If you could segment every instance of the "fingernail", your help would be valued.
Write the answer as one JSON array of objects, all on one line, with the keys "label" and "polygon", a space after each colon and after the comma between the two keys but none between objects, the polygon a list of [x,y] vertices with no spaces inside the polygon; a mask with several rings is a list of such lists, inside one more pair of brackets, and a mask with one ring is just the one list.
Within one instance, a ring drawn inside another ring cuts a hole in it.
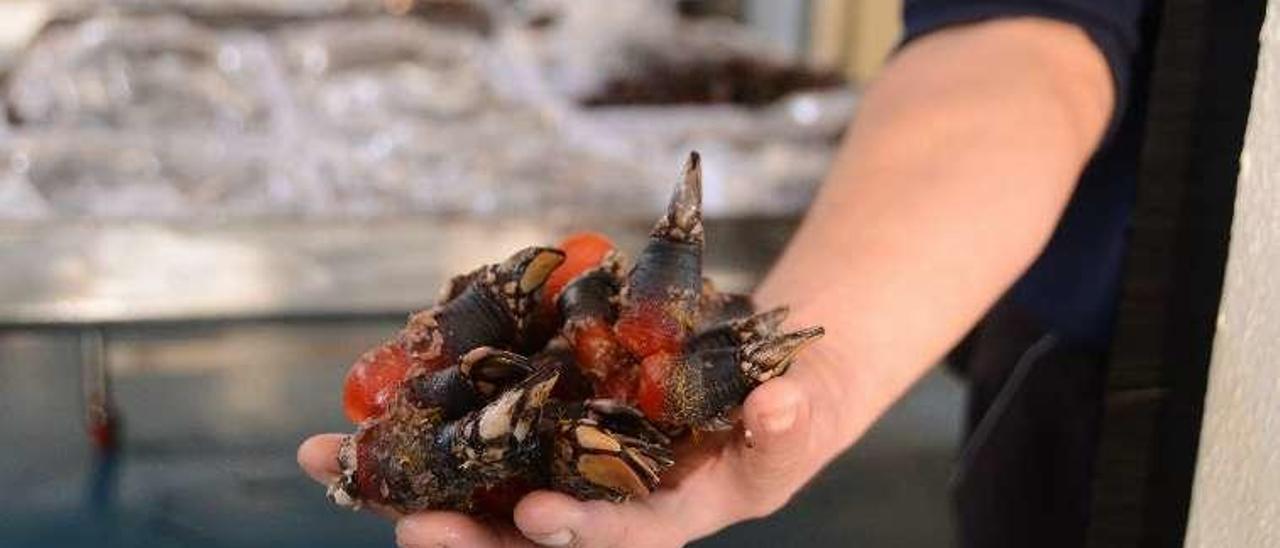
[{"label": "fingernail", "polygon": [[559,531],[544,535],[538,535],[530,536],[529,539],[538,545],[550,547],[563,547],[568,546],[572,543],[574,536],[571,530],[565,529],[557,530]]},{"label": "fingernail", "polygon": [[796,409],[794,405],[790,405],[777,410],[764,414],[761,418],[761,424],[765,431],[774,434],[782,433],[789,429],[794,423],[796,416]]}]

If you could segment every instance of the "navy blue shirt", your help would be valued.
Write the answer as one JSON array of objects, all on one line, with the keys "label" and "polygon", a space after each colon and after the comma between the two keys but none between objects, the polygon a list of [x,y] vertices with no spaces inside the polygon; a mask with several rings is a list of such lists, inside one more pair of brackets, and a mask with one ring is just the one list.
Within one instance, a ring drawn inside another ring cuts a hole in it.
[{"label": "navy blue shirt", "polygon": [[1118,297],[1130,217],[1133,205],[1145,99],[1145,76],[1149,53],[1147,1],[1130,0],[906,0],[904,10],[905,42],[948,25],[981,21],[1000,17],[1041,16],[1079,25],[1097,45],[1109,63],[1115,84],[1116,108],[1102,146],[1088,165],[1047,248],[1006,297],[1039,319],[1045,327],[1080,343],[1102,345],[1109,341]]}]

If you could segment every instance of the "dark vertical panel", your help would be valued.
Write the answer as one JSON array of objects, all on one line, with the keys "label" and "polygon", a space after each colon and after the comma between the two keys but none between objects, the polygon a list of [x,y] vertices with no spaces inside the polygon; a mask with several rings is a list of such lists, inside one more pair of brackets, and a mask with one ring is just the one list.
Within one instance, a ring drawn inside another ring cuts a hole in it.
[{"label": "dark vertical panel", "polygon": [[1164,6],[1151,80],[1149,105],[1133,232],[1104,402],[1103,428],[1095,484],[1090,546],[1181,546],[1184,535],[1215,323],[1228,244],[1238,164],[1250,102],[1265,0],[1166,0]]}]

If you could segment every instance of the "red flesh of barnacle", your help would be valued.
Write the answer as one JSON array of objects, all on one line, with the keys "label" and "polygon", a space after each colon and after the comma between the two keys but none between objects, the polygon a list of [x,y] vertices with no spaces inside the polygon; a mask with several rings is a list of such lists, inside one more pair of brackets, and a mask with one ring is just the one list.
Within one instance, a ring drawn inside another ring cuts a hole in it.
[{"label": "red flesh of barnacle", "polygon": [[639,377],[635,387],[635,394],[634,403],[647,418],[656,422],[662,422],[665,412],[665,400],[666,390],[665,381],[673,363],[673,355],[665,353],[660,353],[649,356],[641,363]]},{"label": "red flesh of barnacle", "polygon": [[616,248],[605,235],[593,232],[580,232],[565,238],[558,246],[565,254],[564,262],[550,275],[544,285],[540,304],[541,310],[556,314],[557,302],[564,287],[574,278],[584,272],[601,264],[606,256]]},{"label": "red flesh of barnacle", "polygon": [[343,398],[344,410],[348,418],[354,423],[358,423],[383,413],[398,384],[403,380],[409,368],[409,359],[402,346],[394,341],[390,341],[363,354],[350,369],[345,381]]},{"label": "red flesh of barnacle", "polygon": [[[632,367],[633,359],[626,349],[619,343],[610,326],[597,322],[589,322],[565,327],[574,331],[573,335],[575,359],[581,369],[592,381],[596,389],[596,396],[630,401],[634,389]],[[565,261],[548,279],[544,288],[542,306],[548,310],[554,310],[563,288],[576,277],[586,271],[599,266],[610,252],[616,248],[606,236],[592,232],[581,232],[565,238],[558,247],[566,254]]]},{"label": "red flesh of barnacle", "polygon": [[[574,354],[580,369],[593,380],[597,396],[625,401],[637,401],[645,391],[642,376],[635,365],[647,356],[679,352],[689,329],[663,307],[662,303],[637,302],[622,311],[622,316],[613,327],[597,322],[583,323],[565,327],[573,330]],[[566,254],[565,262],[551,275],[544,288],[542,304],[544,310],[553,310],[563,288],[579,274],[599,265],[614,247],[608,239],[598,233],[584,232],[570,236],[561,242],[560,247]],[[661,403],[661,386],[650,381],[646,395],[657,404]]]},{"label": "red flesh of barnacle", "polygon": [[588,323],[584,325],[573,326],[574,356],[579,368],[591,379],[598,397],[630,400],[632,387],[626,380],[626,373],[634,362],[629,354],[616,340],[609,326],[594,322]]},{"label": "red flesh of barnacle", "polygon": [[623,313],[615,325],[614,330],[619,341],[637,357],[647,357],[661,352],[678,353],[688,333],[687,327],[681,323],[679,319],[667,312],[661,304],[640,302],[624,308]]},{"label": "red flesh of barnacle", "polygon": [[637,387],[638,370],[627,361],[628,366],[615,368],[613,372],[601,383],[598,391],[599,397],[608,398],[626,402],[634,401]]},{"label": "red flesh of barnacle", "polygon": [[373,443],[356,443],[356,456],[355,481],[359,492],[364,500],[375,503],[386,503],[382,498],[380,471],[378,461],[373,453],[375,448]]}]

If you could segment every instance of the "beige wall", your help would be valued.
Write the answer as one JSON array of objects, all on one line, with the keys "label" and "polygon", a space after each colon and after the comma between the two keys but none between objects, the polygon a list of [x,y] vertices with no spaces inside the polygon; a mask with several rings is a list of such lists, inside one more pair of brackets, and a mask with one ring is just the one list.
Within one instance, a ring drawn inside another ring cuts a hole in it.
[{"label": "beige wall", "polygon": [[1280,0],[1271,0],[1262,34],[1262,46],[1241,167],[1229,259],[1213,354],[1186,546],[1194,547],[1280,547],[1280,19]]},{"label": "beige wall", "polygon": [[877,73],[884,60],[896,44],[901,32],[901,0],[813,0],[811,13],[812,21],[811,54],[814,61],[823,65],[841,67],[855,82],[864,83]]}]

